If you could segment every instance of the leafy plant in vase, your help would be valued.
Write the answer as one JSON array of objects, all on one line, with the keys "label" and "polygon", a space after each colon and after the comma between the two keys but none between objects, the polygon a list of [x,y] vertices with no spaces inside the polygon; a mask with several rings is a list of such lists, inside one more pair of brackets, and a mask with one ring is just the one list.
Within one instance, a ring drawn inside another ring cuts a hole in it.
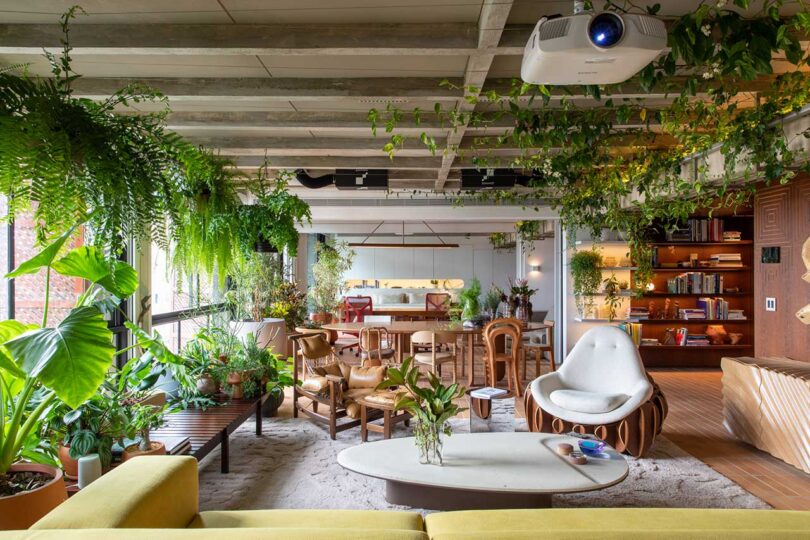
[{"label": "leafy plant in vase", "polygon": [[614,272],[610,278],[604,280],[605,304],[608,310],[608,318],[612,323],[616,318],[618,309],[622,304],[620,284]]},{"label": "leafy plant in vase", "polygon": [[[22,460],[52,463],[52,459],[42,451],[44,446],[42,424],[55,403],[60,400],[72,408],[79,406],[94,395],[102,383],[116,353],[111,332],[100,308],[113,297],[126,299],[138,286],[137,274],[132,267],[121,261],[105,257],[101,251],[93,247],[79,247],[59,256],[79,225],[75,225],[5,277],[10,278],[45,271],[44,305],[41,325],[26,325],[14,320],[0,321],[0,403],[2,426],[0,430],[0,528],[25,528],[67,497],[61,471],[52,467],[27,463]],[[50,298],[50,281],[53,273],[85,279],[90,285],[64,319],[54,327],[48,327],[48,309]]]},{"label": "leafy plant in vase", "polygon": [[481,286],[480,282],[477,278],[473,278],[469,286],[463,290],[459,295],[459,301],[462,309],[461,316],[464,326],[474,326],[476,318],[480,315],[481,308],[480,304]]},{"label": "leafy plant in vase", "polygon": [[514,316],[523,321],[528,323],[530,316],[530,299],[537,291],[537,289],[531,289],[528,285],[528,279],[518,279],[512,282],[510,278],[510,294],[509,301],[510,307],[514,305],[515,311]]},{"label": "leafy plant in vase", "polygon": [[573,292],[576,304],[580,317],[586,317],[586,312],[590,312],[594,307],[593,295],[597,293],[602,283],[602,279],[601,264],[602,258],[599,252],[595,250],[581,250],[572,255],[569,262],[569,267],[573,283]]},{"label": "leafy plant in vase", "polygon": [[491,320],[494,320],[497,316],[500,305],[504,296],[504,292],[500,288],[493,284],[484,297],[483,306],[487,312]]},{"label": "leafy plant in vase", "polygon": [[442,465],[443,436],[452,436],[452,427],[449,422],[450,418],[465,410],[456,405],[455,401],[465,396],[467,389],[454,383],[446,387],[438,376],[431,372],[426,375],[429,386],[420,386],[420,382],[425,377],[416,365],[412,365],[413,359],[408,357],[399,368],[390,367],[387,371],[387,379],[378,385],[377,389],[386,389],[398,386],[397,398],[394,406],[395,410],[407,410],[416,420],[414,431],[415,443],[418,449],[421,463],[426,464]]}]

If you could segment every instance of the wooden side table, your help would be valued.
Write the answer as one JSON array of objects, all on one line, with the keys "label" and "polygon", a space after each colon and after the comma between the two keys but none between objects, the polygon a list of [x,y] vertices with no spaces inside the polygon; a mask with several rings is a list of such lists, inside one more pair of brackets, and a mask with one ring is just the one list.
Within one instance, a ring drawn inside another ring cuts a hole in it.
[{"label": "wooden side table", "polygon": [[[389,391],[383,391],[377,392],[359,400],[361,419],[361,438],[362,442],[367,442],[369,431],[383,434],[383,439],[390,439],[393,425],[402,421],[406,426],[410,426],[411,414],[404,410],[396,411],[394,407],[396,393]],[[370,418],[369,410],[382,412],[382,425],[372,423],[376,418]]]}]

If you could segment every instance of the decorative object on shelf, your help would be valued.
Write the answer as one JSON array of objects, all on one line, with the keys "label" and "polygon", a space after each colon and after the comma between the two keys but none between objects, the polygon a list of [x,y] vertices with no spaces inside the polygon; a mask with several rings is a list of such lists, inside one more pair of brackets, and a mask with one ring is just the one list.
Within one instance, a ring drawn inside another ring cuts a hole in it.
[{"label": "decorative object on shelf", "polygon": [[394,410],[406,410],[416,419],[414,430],[415,441],[420,457],[420,463],[438,465],[442,465],[442,436],[452,436],[452,428],[448,420],[466,409],[456,406],[455,401],[466,394],[466,389],[455,383],[445,387],[439,378],[431,371],[426,375],[429,386],[425,387],[419,384],[424,376],[417,365],[412,365],[413,359],[408,357],[399,368],[390,367],[387,371],[387,378],[376,387],[380,390],[397,387],[397,395]]},{"label": "decorative object on shelf", "polygon": [[708,325],[705,333],[708,337],[712,345],[721,345],[726,343],[729,337],[723,325]]},{"label": "decorative object on shelf", "polygon": [[730,342],[731,345],[737,345],[741,342],[743,338],[743,334],[741,333],[729,333],[728,335]]},{"label": "decorative object on shelf", "polygon": [[573,282],[573,291],[577,307],[581,317],[586,317],[586,311],[590,311],[594,304],[593,295],[597,293],[602,283],[602,274],[601,270],[602,262],[602,256],[597,250],[580,250],[572,255],[569,262],[569,268]]},{"label": "decorative object on shelf", "polygon": [[664,336],[662,340],[662,345],[677,345],[676,334],[676,328],[667,328],[665,331]]},{"label": "decorative object on shelf", "polygon": [[98,454],[89,454],[78,459],[78,487],[82,489],[102,476],[102,467],[100,458]]},{"label": "decorative object on shelf", "polygon": [[652,300],[649,302],[648,309],[648,318],[652,320],[660,318],[660,314],[657,308],[656,302]]},{"label": "decorative object on shelf", "polygon": [[616,257],[612,256],[603,256],[602,259],[602,266],[605,267],[617,267],[618,265]]},{"label": "decorative object on shelf", "polygon": [[610,278],[604,279],[605,305],[607,308],[607,317],[610,322],[614,321],[616,318],[618,309],[622,304],[620,284],[614,272]]},{"label": "decorative object on shelf", "polygon": [[666,298],[664,304],[664,306],[661,319],[671,319],[676,318],[672,316],[671,307],[671,300],[670,298]]}]

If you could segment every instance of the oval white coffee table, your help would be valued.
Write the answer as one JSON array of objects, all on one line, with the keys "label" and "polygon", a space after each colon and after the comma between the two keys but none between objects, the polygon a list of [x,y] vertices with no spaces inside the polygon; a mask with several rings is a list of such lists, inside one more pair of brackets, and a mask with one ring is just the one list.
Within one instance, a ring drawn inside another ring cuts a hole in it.
[{"label": "oval white coffee table", "polygon": [[386,480],[386,500],[392,504],[439,510],[551,507],[551,494],[581,492],[601,489],[621,482],[628,474],[628,466],[624,457],[610,447],[600,458],[590,458],[586,465],[575,465],[556,453],[557,445],[564,442],[576,445],[576,439],[563,435],[521,432],[456,434],[444,440],[444,466],[420,464],[413,437],[392,439],[363,444],[343,450],[338,454],[338,463],[349,471]]}]

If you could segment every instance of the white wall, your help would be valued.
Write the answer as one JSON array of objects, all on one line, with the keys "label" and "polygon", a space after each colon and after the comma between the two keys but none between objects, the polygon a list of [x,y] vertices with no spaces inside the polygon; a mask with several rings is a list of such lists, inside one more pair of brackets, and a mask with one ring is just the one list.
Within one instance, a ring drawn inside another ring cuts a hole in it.
[{"label": "white wall", "polygon": [[[460,244],[458,248],[445,249],[423,248],[374,249],[355,247],[356,255],[352,269],[347,274],[346,279],[384,280],[389,279],[447,279],[454,278],[463,279],[467,284],[474,277],[479,278],[484,292],[494,283],[502,288],[506,288],[510,278],[514,279],[516,275],[516,263],[515,250],[494,251],[487,237],[474,237],[470,238],[443,236],[444,242]],[[401,243],[403,238],[391,238],[375,237],[373,243]],[[361,242],[364,238],[343,237],[339,239],[351,242]],[[424,242],[423,237],[413,237],[418,239],[407,239],[406,243]]]},{"label": "white wall", "polygon": [[[528,279],[529,288],[538,289],[531,301],[534,311],[548,311],[546,318],[550,320],[555,320],[555,301],[554,303],[556,274],[555,261],[555,242],[553,238],[533,242],[531,250],[526,253],[522,254],[521,261],[522,268],[519,274]],[[531,271],[529,267],[540,264],[541,270],[537,272]]]}]

